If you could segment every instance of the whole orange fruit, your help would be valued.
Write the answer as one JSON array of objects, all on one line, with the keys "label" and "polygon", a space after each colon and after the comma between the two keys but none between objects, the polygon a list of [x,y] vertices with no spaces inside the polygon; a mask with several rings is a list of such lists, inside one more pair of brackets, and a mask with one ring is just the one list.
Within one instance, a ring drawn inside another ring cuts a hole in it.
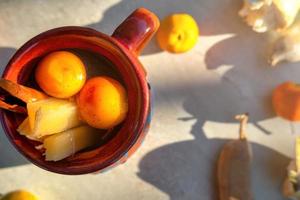
[{"label": "whole orange fruit", "polygon": [[33,194],[27,191],[23,190],[16,190],[18,191],[14,191],[7,194],[0,199],[2,200],[38,200],[38,198]]},{"label": "whole orange fruit", "polygon": [[161,49],[168,51],[172,53],[182,53],[187,51],[194,47],[198,39],[199,33],[198,26],[196,22],[193,17],[189,15],[184,13],[178,14],[173,14],[169,16],[162,20],[161,24],[156,36],[157,41]]},{"label": "whole orange fruit", "polygon": [[117,125],[122,122],[125,118],[127,113],[128,108],[127,97],[127,93],[124,87],[117,81],[109,77],[103,76],[98,76],[100,77],[95,77],[88,80],[82,89],[79,93],[76,98],[81,118],[91,126],[97,128],[104,129],[108,129],[113,127]]},{"label": "whole orange fruit", "polygon": [[86,72],[85,67],[83,63],[79,57],[74,54],[70,52],[64,51],[57,51],[50,54],[43,58],[40,63],[39,63],[35,72],[35,78],[38,84],[44,92],[51,96],[59,98],[67,98],[72,96],[76,94],[83,86],[85,82],[86,78]]},{"label": "whole orange fruit", "polygon": [[272,99],[273,107],[277,115],[288,120],[293,121],[300,121],[300,85],[293,82],[285,82],[277,86],[273,92]]}]

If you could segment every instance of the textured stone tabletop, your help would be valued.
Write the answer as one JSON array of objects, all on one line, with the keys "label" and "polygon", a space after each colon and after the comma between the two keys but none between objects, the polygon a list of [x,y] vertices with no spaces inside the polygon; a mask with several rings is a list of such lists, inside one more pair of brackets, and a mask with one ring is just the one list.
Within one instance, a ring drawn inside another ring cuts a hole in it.
[{"label": "textured stone tabletop", "polygon": [[256,34],[247,27],[236,14],[243,0],[191,0],[187,1],[177,0],[152,1],[134,0],[88,0],[84,1],[76,0],[1,0],[0,5],[0,65],[2,70],[13,53],[25,42],[41,32],[56,27],[68,25],[88,26],[105,33],[110,34],[121,21],[136,8],[143,6],[153,11],[161,18],[173,12],[187,12],[194,16],[199,25],[201,33],[196,47],[188,53],[175,55],[160,51],[153,40],[140,57],[148,73],[149,81],[154,89],[155,109],[151,128],[144,144],[132,158],[125,164],[103,174],[94,175],[66,176],[50,173],[31,164],[18,154],[1,131],[0,136],[0,193],[22,188],[32,191],[45,200],[85,200],[114,199],[118,200],[149,199],[196,199],[207,200],[216,199],[216,192],[214,172],[217,157],[222,145],[230,139],[237,137],[238,125],[233,116],[243,112],[250,112],[250,122],[247,131],[253,150],[253,192],[256,200],[277,200],[284,199],[280,194],[281,184],[285,174],[285,168],[293,155],[294,139],[300,128],[298,124],[292,124],[274,116],[271,108],[270,97],[272,89],[283,81],[290,80],[300,82],[300,64],[283,64],[274,69],[269,67],[264,56],[268,49],[267,40],[265,34]]}]

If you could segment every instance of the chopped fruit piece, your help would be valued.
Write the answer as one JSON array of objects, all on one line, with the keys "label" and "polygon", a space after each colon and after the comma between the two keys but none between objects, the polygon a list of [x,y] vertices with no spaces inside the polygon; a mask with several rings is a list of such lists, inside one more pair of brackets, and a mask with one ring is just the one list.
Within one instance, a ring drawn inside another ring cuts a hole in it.
[{"label": "chopped fruit piece", "polygon": [[108,77],[103,76],[99,77],[96,77],[89,79],[82,89],[77,97],[77,102],[80,114],[83,120],[93,127],[103,129],[108,129],[113,127],[117,125],[122,122],[125,118],[128,110],[127,95],[125,88],[117,81]]},{"label": "chopped fruit piece", "polygon": [[76,94],[83,86],[85,82],[86,78],[86,72],[85,67],[79,57],[72,53],[65,51],[58,51],[50,54],[45,57],[39,64],[36,70],[35,74],[35,78],[40,87],[49,95],[54,97],[61,98],[67,98],[72,96]]},{"label": "chopped fruit piece", "polygon": [[76,153],[77,152],[83,149],[94,145],[101,140],[101,134],[99,134],[99,130],[97,130],[89,126],[84,125],[76,128],[70,129],[66,131],[46,137],[44,141],[44,147],[46,150],[46,160],[49,161],[56,161],[61,160]]},{"label": "chopped fruit piece", "polygon": [[76,103],[72,101],[58,99],[52,98],[48,98],[48,99],[30,103],[27,104],[27,108],[30,127],[32,130],[33,137],[40,138],[44,136],[53,134],[58,133],[77,126],[81,125],[83,123],[79,119],[78,111]]}]

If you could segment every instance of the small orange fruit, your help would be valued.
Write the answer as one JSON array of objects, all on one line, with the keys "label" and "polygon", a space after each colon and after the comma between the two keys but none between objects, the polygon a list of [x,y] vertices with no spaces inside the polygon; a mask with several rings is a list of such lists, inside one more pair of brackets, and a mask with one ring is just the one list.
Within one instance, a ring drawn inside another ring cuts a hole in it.
[{"label": "small orange fruit", "polygon": [[81,118],[91,126],[97,128],[104,129],[108,129],[113,127],[117,125],[122,122],[125,118],[128,110],[127,95],[125,88],[117,81],[109,77],[104,76],[100,76],[89,79],[84,86],[77,96],[77,102]]},{"label": "small orange fruit", "polygon": [[198,27],[196,22],[193,17],[187,14],[181,13],[179,14],[173,14],[167,17],[162,21],[159,29],[157,33],[157,41],[160,47],[164,50],[168,51],[172,53],[180,53],[185,52],[189,50],[194,47],[198,39],[199,33]]},{"label": "small orange fruit", "polygon": [[291,121],[300,121],[300,85],[296,84],[292,82],[286,82],[282,84],[276,87],[276,88],[273,92],[272,101],[274,109],[277,115]]},{"label": "small orange fruit", "polygon": [[18,191],[14,191],[7,194],[0,199],[2,200],[38,200],[38,198],[33,194],[27,191],[23,190],[16,190]]},{"label": "small orange fruit", "polygon": [[86,78],[86,72],[85,67],[79,57],[72,53],[65,51],[58,51],[52,53],[48,55],[39,63],[35,72],[35,78],[38,84],[44,92],[51,96],[59,98],[68,98],[76,94],[83,86],[85,82]]}]

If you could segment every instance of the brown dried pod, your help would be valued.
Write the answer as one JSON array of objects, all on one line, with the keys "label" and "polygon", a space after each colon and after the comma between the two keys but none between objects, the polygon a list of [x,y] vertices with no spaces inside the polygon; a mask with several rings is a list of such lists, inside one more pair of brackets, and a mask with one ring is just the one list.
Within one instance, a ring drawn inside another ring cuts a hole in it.
[{"label": "brown dried pod", "polygon": [[253,200],[251,192],[251,183],[250,179],[251,173],[251,160],[252,154],[251,147],[247,140],[245,132],[245,127],[247,123],[248,119],[248,114],[244,114],[236,116],[236,119],[240,121],[239,139],[228,142],[224,147],[221,152],[218,163],[218,170],[217,172],[219,188],[219,194],[220,200]]}]

